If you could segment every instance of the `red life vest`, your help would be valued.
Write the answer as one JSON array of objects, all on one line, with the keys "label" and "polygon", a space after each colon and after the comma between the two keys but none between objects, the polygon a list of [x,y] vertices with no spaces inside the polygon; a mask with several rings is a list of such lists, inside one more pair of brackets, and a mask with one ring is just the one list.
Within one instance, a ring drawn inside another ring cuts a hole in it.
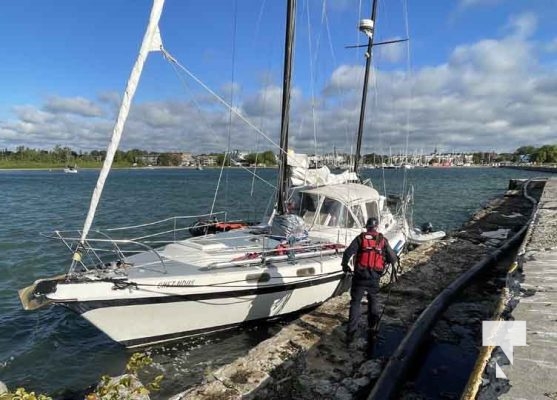
[{"label": "red life vest", "polygon": [[368,268],[379,272],[383,271],[385,263],[384,260],[384,256],[385,240],[382,234],[378,233],[373,234],[369,232],[365,232],[361,234],[361,243],[359,251],[357,255],[357,265],[363,268]]}]

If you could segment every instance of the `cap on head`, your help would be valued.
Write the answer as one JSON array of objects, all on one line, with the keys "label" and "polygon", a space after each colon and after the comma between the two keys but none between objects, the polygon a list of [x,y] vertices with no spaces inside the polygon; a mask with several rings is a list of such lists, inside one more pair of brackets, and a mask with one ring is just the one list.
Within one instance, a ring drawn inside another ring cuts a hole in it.
[{"label": "cap on head", "polygon": [[368,229],[374,229],[378,227],[378,222],[377,218],[373,217],[369,217],[367,221],[365,226],[367,230]]}]

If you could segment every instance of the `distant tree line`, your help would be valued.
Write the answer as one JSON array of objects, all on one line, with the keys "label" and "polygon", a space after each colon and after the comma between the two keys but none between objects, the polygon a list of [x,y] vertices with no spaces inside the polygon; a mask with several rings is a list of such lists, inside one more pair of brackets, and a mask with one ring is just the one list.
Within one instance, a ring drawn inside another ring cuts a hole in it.
[{"label": "distant tree line", "polygon": [[[6,149],[0,151],[0,161],[31,163],[42,163],[52,165],[62,165],[78,163],[99,163],[103,162],[106,156],[106,151],[102,151],[94,150],[90,152],[75,151],[68,147],[64,147],[57,145],[51,150],[32,149],[24,146],[18,146],[15,151],[10,151]],[[139,160],[140,156],[149,154],[149,152],[136,149],[128,151],[122,151],[118,150],[115,154],[114,163],[122,163],[131,165]]]},{"label": "distant tree line", "polygon": [[544,145],[540,147],[530,146],[524,146],[520,147],[512,153],[497,153],[491,152],[487,153],[483,152],[473,153],[473,160],[475,164],[480,164],[492,162],[510,162],[514,163],[529,162],[538,164],[553,163],[557,163],[557,145]]},{"label": "distant tree line", "polygon": [[[91,167],[100,166],[106,157],[106,150],[93,150],[89,152],[77,151],[65,146],[56,145],[52,150],[34,149],[19,145],[13,152],[7,149],[0,149],[0,167],[58,167],[75,164],[85,167]],[[149,165],[168,166],[179,166],[183,164],[182,153],[178,152],[153,152],[137,149],[127,151],[117,150],[115,154],[113,163],[118,166],[145,166]],[[227,156],[227,165],[237,165],[239,161],[244,165],[261,164],[271,166],[276,164],[275,154],[271,151],[267,151],[260,153],[250,153],[242,160],[232,160]],[[192,157],[194,163],[196,158],[211,158],[215,160],[215,164],[220,166],[224,163],[225,153],[210,153]]]},{"label": "distant tree line", "polygon": [[[106,150],[94,150],[89,152],[75,151],[66,146],[56,145],[52,150],[33,149],[23,146],[18,146],[15,151],[0,150],[0,166],[57,166],[77,164],[81,166],[91,166],[100,165],[106,157]],[[473,153],[472,158],[474,164],[487,164],[497,162],[510,162],[514,163],[531,162],[539,164],[550,163],[557,163],[557,145],[544,145],[540,147],[530,146],[522,146],[511,153],[477,152]],[[178,166],[182,164],[181,153],[166,152],[162,153],[155,153],[138,149],[133,149],[128,151],[117,150],[114,159],[114,163],[121,166],[144,165]],[[259,153],[250,153],[241,160],[231,159],[223,153],[213,153],[202,156],[215,158],[215,164],[221,166],[225,163],[232,166],[240,164],[247,165],[262,164],[270,166],[276,165],[276,156],[271,150]],[[372,153],[363,156],[363,162],[372,164],[389,163],[390,156]]]},{"label": "distant tree line", "polygon": [[520,158],[522,156],[528,156],[532,162],[541,163],[557,163],[557,145],[544,145],[538,148],[531,146],[525,146],[521,147],[515,151],[514,155],[516,161],[518,161],[517,156]]}]

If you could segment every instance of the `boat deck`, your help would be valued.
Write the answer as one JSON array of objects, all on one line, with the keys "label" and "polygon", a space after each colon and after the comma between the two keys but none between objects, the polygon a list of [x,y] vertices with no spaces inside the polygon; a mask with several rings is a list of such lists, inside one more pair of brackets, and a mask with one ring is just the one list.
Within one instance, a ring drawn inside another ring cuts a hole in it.
[{"label": "boat deck", "polygon": [[[202,275],[206,275],[208,267],[214,263],[231,261],[246,254],[273,250],[280,242],[272,238],[250,234],[248,230],[236,230],[217,234],[192,238],[169,244],[158,250],[158,254],[153,252],[140,254],[130,257],[126,260],[138,267],[128,269],[128,275],[129,279],[160,277],[162,272],[166,271],[165,276]],[[158,256],[159,254],[164,263],[163,267]]]}]

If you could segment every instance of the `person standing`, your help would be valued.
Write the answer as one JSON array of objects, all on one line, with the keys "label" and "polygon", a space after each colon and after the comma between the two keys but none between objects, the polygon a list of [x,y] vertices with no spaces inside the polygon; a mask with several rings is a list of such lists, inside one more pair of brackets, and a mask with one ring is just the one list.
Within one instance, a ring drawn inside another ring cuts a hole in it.
[{"label": "person standing", "polygon": [[353,339],[358,326],[362,298],[366,293],[368,302],[368,328],[372,333],[379,320],[379,309],[377,295],[379,291],[379,282],[386,264],[395,265],[398,257],[389,244],[387,239],[377,230],[378,222],[376,218],[370,217],[366,223],[366,230],[355,238],[344,252],[341,264],[345,273],[352,273],[348,262],[355,255],[353,276],[350,293],[351,297],[347,333],[347,342],[350,343]]}]

